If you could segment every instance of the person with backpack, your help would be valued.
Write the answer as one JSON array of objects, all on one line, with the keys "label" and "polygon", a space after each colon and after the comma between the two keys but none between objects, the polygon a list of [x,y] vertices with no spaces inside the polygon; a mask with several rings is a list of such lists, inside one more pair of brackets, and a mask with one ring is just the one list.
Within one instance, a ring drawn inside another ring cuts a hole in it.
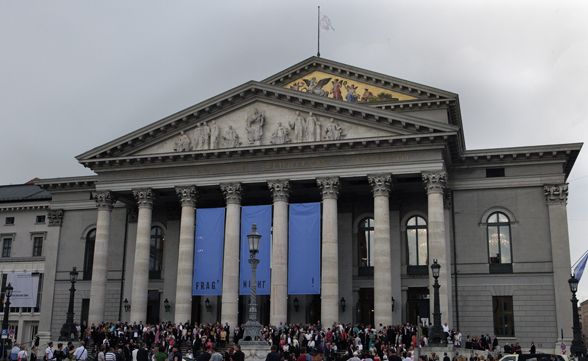
[{"label": "person with backpack", "polygon": [[26,347],[22,346],[24,347],[18,352],[17,356],[17,360],[20,361],[28,361],[28,354],[26,350]]}]

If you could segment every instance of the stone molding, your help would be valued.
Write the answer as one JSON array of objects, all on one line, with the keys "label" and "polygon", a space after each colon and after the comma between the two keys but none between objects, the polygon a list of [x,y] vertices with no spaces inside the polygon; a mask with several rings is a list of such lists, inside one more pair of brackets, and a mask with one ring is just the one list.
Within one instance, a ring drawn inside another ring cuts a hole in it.
[{"label": "stone molding", "polygon": [[198,195],[198,192],[196,186],[192,185],[191,186],[187,186],[175,187],[176,193],[178,195],[182,207],[195,207]]},{"label": "stone molding", "polygon": [[431,172],[423,172],[422,175],[423,181],[425,184],[425,188],[428,194],[431,193],[442,193],[446,185],[447,175],[446,171],[435,171]]},{"label": "stone molding", "polygon": [[223,183],[219,185],[224,196],[225,200],[227,204],[241,204],[241,198],[242,190],[241,183]]},{"label": "stone molding", "polygon": [[273,200],[275,202],[279,201],[288,202],[290,190],[289,185],[290,185],[289,180],[285,179],[278,180],[269,180],[267,183],[270,190],[272,194]]},{"label": "stone molding", "polygon": [[64,212],[63,209],[51,209],[48,211],[47,218],[48,222],[47,225],[50,226],[61,226],[62,224]]},{"label": "stone molding", "polygon": [[391,174],[377,174],[375,175],[368,175],[368,180],[374,197],[380,196],[384,196],[388,197],[391,189]]},{"label": "stone molding", "polygon": [[106,210],[111,211],[115,202],[116,202],[116,198],[114,194],[112,192],[108,191],[101,191],[99,192],[94,192],[93,195],[94,200],[95,198],[97,208],[100,210]]},{"label": "stone molding", "polygon": [[133,189],[132,191],[135,198],[137,202],[139,208],[152,208],[155,195],[152,189],[150,188],[143,188],[139,189]]},{"label": "stone molding", "polygon": [[552,185],[544,185],[544,192],[546,199],[546,204],[562,204],[566,206],[568,197],[568,184],[556,184]]},{"label": "stone molding", "polygon": [[316,179],[318,185],[321,189],[322,196],[323,200],[326,199],[337,199],[340,187],[339,177],[320,177]]}]

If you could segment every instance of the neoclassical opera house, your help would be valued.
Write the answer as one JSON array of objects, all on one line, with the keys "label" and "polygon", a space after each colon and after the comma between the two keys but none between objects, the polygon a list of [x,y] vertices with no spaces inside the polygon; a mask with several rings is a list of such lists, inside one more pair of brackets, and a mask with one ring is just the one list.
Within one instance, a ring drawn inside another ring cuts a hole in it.
[{"label": "neoclassical opera house", "polygon": [[74,265],[80,272],[75,299],[75,321],[84,324],[115,320],[153,322],[163,321],[226,322],[233,326],[245,321],[251,273],[248,262],[247,234],[255,223],[261,235],[257,284],[260,320],[265,324],[320,322],[326,327],[337,321],[387,325],[432,320],[433,280],[430,266],[435,258],[441,266],[439,279],[442,320],[465,334],[494,334],[511,342],[530,343],[550,347],[560,338],[571,339],[572,325],[567,281],[570,265],[566,203],[568,194],[566,181],[582,144],[566,144],[473,150],[466,149],[457,94],[313,56],[262,81],[250,81],[77,156],[78,161],[97,175],[40,180],[36,183],[51,193],[43,285],[42,310],[39,327],[42,337],[57,337],[66,315],[70,284],[68,274]]}]

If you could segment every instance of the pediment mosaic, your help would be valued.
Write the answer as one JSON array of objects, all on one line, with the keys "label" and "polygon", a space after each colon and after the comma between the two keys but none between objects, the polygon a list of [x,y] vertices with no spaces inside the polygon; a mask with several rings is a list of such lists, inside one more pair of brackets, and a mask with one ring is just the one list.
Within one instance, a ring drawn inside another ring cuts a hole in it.
[{"label": "pediment mosaic", "polygon": [[210,150],[267,145],[276,145],[328,141],[396,135],[393,131],[357,124],[319,115],[313,112],[299,111],[261,102],[256,102],[215,119],[197,122],[193,127],[184,130],[161,142],[147,147],[134,154],[140,155],[179,152],[206,151]]},{"label": "pediment mosaic", "polygon": [[357,80],[348,79],[319,71],[315,71],[301,78],[297,79],[285,85],[285,88],[352,103],[368,103],[413,100],[417,98],[398,92],[392,91],[388,89],[357,81]]}]

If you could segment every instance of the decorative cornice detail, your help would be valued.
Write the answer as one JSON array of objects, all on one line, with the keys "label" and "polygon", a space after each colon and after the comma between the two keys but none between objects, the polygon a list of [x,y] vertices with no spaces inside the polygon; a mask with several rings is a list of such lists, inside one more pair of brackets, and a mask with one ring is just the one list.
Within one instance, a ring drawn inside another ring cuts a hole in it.
[{"label": "decorative cornice detail", "polygon": [[241,204],[241,194],[242,192],[241,183],[224,183],[220,185],[221,189],[225,198],[227,204]]},{"label": "decorative cornice detail", "polygon": [[384,196],[388,197],[391,189],[391,174],[378,174],[374,175],[368,175],[368,181],[371,187],[374,197],[380,196]]},{"label": "decorative cornice detail", "polygon": [[422,175],[423,181],[425,184],[425,188],[428,194],[433,193],[442,193],[446,185],[447,175],[445,171],[437,171],[433,172],[423,172]]},{"label": "decorative cornice detail", "polygon": [[48,226],[61,226],[62,224],[64,212],[63,209],[50,209],[47,216],[48,222]]},{"label": "decorative cornice detail", "polygon": [[19,206],[13,205],[15,206],[6,206],[0,207],[0,213],[3,212],[13,212],[22,211],[41,210],[45,210],[49,208],[49,206],[47,205],[25,205]]},{"label": "decorative cornice detail", "polygon": [[568,194],[568,184],[557,184],[553,185],[544,185],[544,192],[546,199],[546,204],[563,204],[563,205],[567,204]]},{"label": "decorative cornice detail", "polygon": [[322,196],[323,200],[328,199],[337,199],[340,187],[339,177],[320,177],[316,179],[317,184],[321,189]]},{"label": "decorative cornice detail", "polygon": [[146,208],[151,208],[153,207],[153,203],[155,196],[153,190],[150,188],[144,188],[140,189],[136,189],[132,190],[134,196],[137,202],[139,208],[143,207]]},{"label": "decorative cornice detail", "polygon": [[93,198],[95,199],[98,210],[106,210],[111,211],[115,202],[116,202],[116,198],[114,194],[112,192],[108,191],[103,191],[99,192],[94,192],[93,194]]},{"label": "decorative cornice detail", "polygon": [[180,201],[182,207],[195,207],[197,199],[198,193],[196,186],[193,185],[189,186],[176,187],[175,189]]},{"label": "decorative cornice detail", "polygon": [[282,179],[280,180],[270,180],[266,183],[268,183],[268,187],[272,193],[273,201],[275,202],[279,201],[288,202],[290,190],[289,185],[289,180]]}]

